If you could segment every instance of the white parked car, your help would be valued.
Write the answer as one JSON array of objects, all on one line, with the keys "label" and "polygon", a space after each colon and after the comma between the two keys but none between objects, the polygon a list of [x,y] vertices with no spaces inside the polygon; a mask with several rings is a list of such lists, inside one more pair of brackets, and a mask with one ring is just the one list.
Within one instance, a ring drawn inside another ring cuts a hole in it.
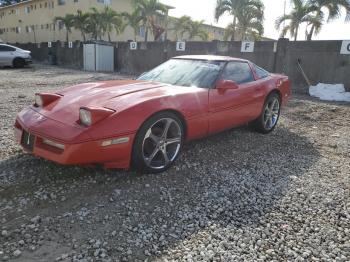
[{"label": "white parked car", "polygon": [[18,68],[23,67],[28,64],[32,62],[31,53],[30,51],[24,50],[17,47],[5,44],[0,43],[0,66],[12,66]]}]

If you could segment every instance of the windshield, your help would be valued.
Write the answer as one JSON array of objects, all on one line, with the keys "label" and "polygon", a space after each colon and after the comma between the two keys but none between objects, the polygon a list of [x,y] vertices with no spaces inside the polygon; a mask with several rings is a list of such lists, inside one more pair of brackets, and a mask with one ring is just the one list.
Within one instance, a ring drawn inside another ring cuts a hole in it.
[{"label": "windshield", "polygon": [[225,63],[225,62],[214,61],[194,60],[176,59],[172,59],[162,64],[149,72],[148,72],[139,77],[138,80],[142,80],[151,81],[181,86],[193,86],[203,88],[211,88],[216,80],[219,74]]}]

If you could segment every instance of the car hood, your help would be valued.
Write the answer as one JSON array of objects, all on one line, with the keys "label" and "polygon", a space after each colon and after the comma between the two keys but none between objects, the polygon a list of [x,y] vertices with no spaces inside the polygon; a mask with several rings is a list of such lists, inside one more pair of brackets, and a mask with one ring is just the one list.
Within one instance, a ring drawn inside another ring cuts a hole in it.
[{"label": "car hood", "polygon": [[[112,109],[118,111],[118,105],[117,101],[119,101],[121,97],[131,96],[129,95],[136,93],[140,96],[140,93],[144,93],[150,90],[158,89],[167,85],[163,84],[133,80],[122,80],[118,81],[113,81],[90,83],[81,84],[64,89],[61,91],[55,93],[61,95],[63,97],[44,108],[39,108],[33,107],[37,112],[51,119],[67,124],[74,124],[79,118],[79,109],[82,107],[102,107]],[[152,95],[157,97],[157,92]]]},{"label": "car hood", "polygon": [[16,51],[22,53],[26,54],[30,54],[31,52],[32,51],[26,50],[22,50],[24,49],[17,48]]}]

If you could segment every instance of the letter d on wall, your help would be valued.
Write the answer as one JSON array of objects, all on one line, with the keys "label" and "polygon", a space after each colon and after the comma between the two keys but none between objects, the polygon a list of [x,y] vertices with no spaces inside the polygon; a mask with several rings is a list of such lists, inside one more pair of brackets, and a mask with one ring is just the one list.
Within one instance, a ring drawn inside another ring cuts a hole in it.
[{"label": "letter d on wall", "polygon": [[341,49],[340,54],[350,54],[350,40],[345,40],[342,42],[342,46]]},{"label": "letter d on wall", "polygon": [[241,52],[254,52],[254,42],[251,42],[243,41],[241,47]]},{"label": "letter d on wall", "polygon": [[138,48],[138,43],[136,42],[130,42],[130,50],[137,50]]}]

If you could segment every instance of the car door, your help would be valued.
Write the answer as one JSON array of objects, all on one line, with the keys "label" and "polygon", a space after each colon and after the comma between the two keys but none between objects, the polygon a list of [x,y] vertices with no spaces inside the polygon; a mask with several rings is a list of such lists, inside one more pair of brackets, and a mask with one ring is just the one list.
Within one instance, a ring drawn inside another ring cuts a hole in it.
[{"label": "car door", "polygon": [[15,48],[5,45],[0,45],[0,64],[4,66],[11,65],[14,57],[13,53],[17,50]]},{"label": "car door", "polygon": [[238,85],[238,89],[226,90],[211,89],[209,92],[209,132],[213,133],[217,132],[252,121],[254,119],[259,115],[259,105],[262,95],[261,86],[257,83],[251,67],[249,63],[244,61],[232,61],[227,64],[218,80],[229,80],[233,81]]},{"label": "car door", "polygon": [[256,65],[252,64],[251,65],[252,69],[256,79],[256,85],[258,85],[260,90],[259,95],[261,95],[257,97],[257,105],[259,109],[260,107],[260,111],[257,112],[257,116],[259,116],[264,105],[266,96],[271,89],[271,85],[274,83],[271,80],[271,75],[269,72],[262,68]]}]

